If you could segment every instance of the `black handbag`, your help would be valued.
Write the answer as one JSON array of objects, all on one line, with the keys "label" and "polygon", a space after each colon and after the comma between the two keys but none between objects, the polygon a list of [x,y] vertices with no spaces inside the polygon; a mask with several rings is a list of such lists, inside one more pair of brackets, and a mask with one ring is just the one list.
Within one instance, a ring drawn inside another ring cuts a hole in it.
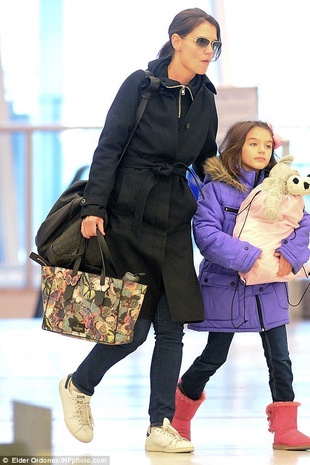
[{"label": "black handbag", "polygon": [[41,225],[36,235],[35,242],[37,249],[39,255],[44,258],[49,265],[68,267],[72,267],[77,257],[83,256],[83,262],[82,269],[88,271],[95,271],[101,268],[101,261],[98,246],[98,242],[95,237],[88,240],[85,248],[85,240],[81,233],[81,205],[87,180],[81,180],[75,182],[67,189],[62,193],[48,214],[45,220]]},{"label": "black handbag", "polygon": [[[35,238],[35,242],[39,255],[45,259],[50,265],[57,266],[68,267],[72,266],[76,258],[83,255],[83,261],[81,265],[81,269],[87,271],[98,271],[101,266],[100,254],[98,247],[98,242],[95,237],[88,241],[86,250],[84,250],[84,239],[80,231],[81,225],[81,203],[83,199],[86,180],[80,180],[72,183],[61,195],[55,203],[38,230]],[[156,91],[160,84],[160,79],[152,75],[149,70],[145,70],[145,75],[147,84],[142,93],[142,97],[136,114],[135,125],[118,161],[120,163],[124,155],[136,129],[142,116],[148,101],[152,98],[152,93]]]}]

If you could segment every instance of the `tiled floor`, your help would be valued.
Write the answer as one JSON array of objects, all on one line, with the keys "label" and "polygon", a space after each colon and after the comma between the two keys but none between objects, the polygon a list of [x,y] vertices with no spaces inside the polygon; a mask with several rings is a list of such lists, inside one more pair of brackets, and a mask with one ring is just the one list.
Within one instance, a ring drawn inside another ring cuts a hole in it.
[{"label": "tiled floor", "polygon": [[[111,370],[99,386],[92,400],[92,410],[95,422],[95,436],[91,443],[83,444],[73,438],[64,425],[58,393],[58,380],[73,370],[91,348],[91,343],[83,342],[42,331],[40,319],[2,319],[0,323],[0,459],[2,444],[12,443],[14,439],[12,401],[18,401],[52,409],[52,456],[99,457],[110,457],[110,464],[161,465],[171,464],[186,465],[267,465],[279,464],[301,465],[310,463],[310,452],[294,452],[272,451],[272,434],[268,432],[265,408],[270,402],[267,370],[258,334],[240,334],[236,336],[227,362],[208,384],[207,399],[198,412],[192,426],[192,440],[196,448],[193,454],[144,453],[144,442],[148,419],[147,413],[149,389],[148,373],[153,341],[152,333],[141,348]],[[295,378],[294,384],[297,400],[303,404],[299,409],[299,428],[310,436],[310,321],[292,321],[288,328],[290,348]],[[183,365],[185,369],[204,346],[207,335],[186,330]]]}]

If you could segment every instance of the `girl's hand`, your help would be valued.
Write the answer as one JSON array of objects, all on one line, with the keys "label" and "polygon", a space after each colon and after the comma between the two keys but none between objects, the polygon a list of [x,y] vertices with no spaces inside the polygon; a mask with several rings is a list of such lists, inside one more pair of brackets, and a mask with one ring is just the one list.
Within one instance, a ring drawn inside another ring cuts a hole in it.
[{"label": "girl's hand", "polygon": [[278,268],[277,276],[282,277],[286,276],[292,272],[292,267],[291,265],[280,253],[276,252],[275,255],[278,259],[279,257],[279,270]]},{"label": "girl's hand", "polygon": [[84,237],[88,239],[93,236],[96,236],[97,232],[97,228],[104,235],[105,235],[103,218],[95,216],[88,216],[84,218],[83,219],[81,225],[81,232]]},{"label": "girl's hand", "polygon": [[261,259],[261,255],[262,255],[261,253],[255,262],[252,268],[254,269],[259,267],[259,262]]}]

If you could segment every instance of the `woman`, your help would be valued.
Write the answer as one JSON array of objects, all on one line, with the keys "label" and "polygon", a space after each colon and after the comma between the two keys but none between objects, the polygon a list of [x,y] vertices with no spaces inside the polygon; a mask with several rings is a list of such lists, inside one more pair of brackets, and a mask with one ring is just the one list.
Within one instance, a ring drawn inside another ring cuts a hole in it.
[{"label": "woman", "polygon": [[175,16],[169,28],[169,40],[162,48],[157,59],[150,62],[148,68],[161,81],[159,89],[149,102],[138,127],[119,166],[118,159],[134,124],[135,115],[145,83],[144,71],[139,70],[130,75],[121,86],[109,111],[92,163],[82,211],[82,233],[85,238],[94,237],[97,228],[104,234],[117,268],[122,275],[127,271],[144,274],[142,281],[149,286],[135,329],[133,343],[116,347],[97,344],[74,373],[59,383],[67,427],[77,439],[88,442],[92,439],[93,427],[89,404],[95,388],[109,368],[135,350],[145,341],[152,323],[155,331],[155,343],[151,366],[151,389],[149,409],[150,421],[145,447],[147,451],[190,452],[194,450],[193,445],[185,439],[170,425],[174,412],[174,395],[182,358],[183,323],[203,320],[202,300],[194,268],[191,235],[191,220],[196,208],[196,201],[187,184],[186,173],[188,166],[192,164],[198,175],[203,176],[202,166],[206,158],[216,155],[217,115],[214,100],[215,88],[205,74],[211,61],[218,58],[221,51],[220,28],[216,20],[198,8],[184,10]]}]

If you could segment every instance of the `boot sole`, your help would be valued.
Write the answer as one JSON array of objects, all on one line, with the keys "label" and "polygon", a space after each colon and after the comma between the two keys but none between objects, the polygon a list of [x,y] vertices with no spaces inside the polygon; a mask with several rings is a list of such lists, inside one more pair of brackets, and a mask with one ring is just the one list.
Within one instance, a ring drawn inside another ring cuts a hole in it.
[{"label": "boot sole", "polygon": [[273,449],[275,450],[279,450],[296,451],[305,451],[310,449],[310,445],[306,446],[307,445],[301,446],[297,446],[279,445],[273,445]]}]

